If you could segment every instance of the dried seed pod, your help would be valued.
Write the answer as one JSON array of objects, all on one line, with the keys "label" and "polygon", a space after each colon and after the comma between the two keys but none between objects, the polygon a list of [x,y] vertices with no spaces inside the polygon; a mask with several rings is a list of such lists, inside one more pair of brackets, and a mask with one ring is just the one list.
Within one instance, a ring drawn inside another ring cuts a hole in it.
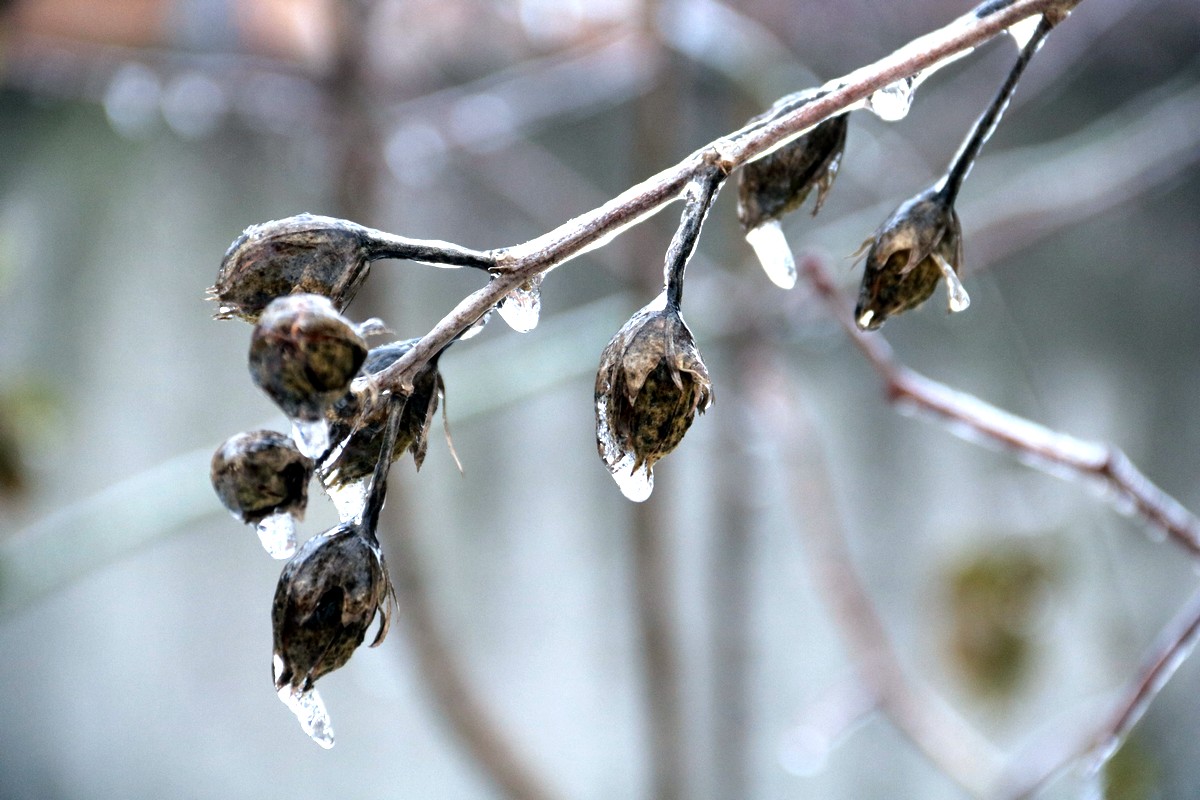
[{"label": "dried seed pod", "polygon": [[[322,480],[327,487],[335,487],[362,480],[371,474],[378,460],[391,406],[390,398],[380,396],[369,386],[354,387],[329,408],[326,415],[330,428],[332,442],[342,442],[321,469]],[[413,379],[413,390],[406,399],[391,457],[392,461],[399,459],[407,449],[411,451],[417,469],[421,466],[428,447],[428,434],[441,397],[444,393],[444,384],[438,369],[439,353],[422,366]],[[369,375],[377,373],[390,366],[411,349],[420,339],[412,339],[392,343],[371,349],[362,368],[362,374]]]},{"label": "dried seed pod", "polygon": [[848,129],[848,114],[843,114],[824,121],[787,144],[744,166],[739,177],[738,217],[744,232],[756,228],[768,221],[777,219],[799,207],[807,198],[814,187],[818,190],[812,213],[817,214],[835,180],[843,153]]},{"label": "dried seed pod", "polygon": [[328,298],[309,293],[278,298],[267,306],[253,332],[249,356],[250,373],[255,383],[293,420],[312,421],[323,419],[325,409],[345,393],[366,357],[367,345],[353,325],[336,311]]},{"label": "dried seed pod", "polygon": [[277,585],[272,608],[274,639],[275,686],[278,691],[290,686],[294,693],[309,691],[317,679],[345,664],[365,638],[366,633],[378,614],[381,622],[371,646],[380,644],[388,632],[393,594],[382,551],[354,525],[340,525],[307,541],[285,565]]},{"label": "dried seed pod", "polygon": [[932,295],[940,278],[947,280],[948,304],[950,311],[962,311],[970,302],[957,276],[963,260],[961,226],[955,209],[935,187],[926,191],[903,203],[863,245],[867,250],[865,270],[855,314],[856,323],[861,330],[876,330],[888,318],[920,305]]},{"label": "dried seed pod", "polygon": [[229,438],[216,450],[211,461],[210,478],[215,491],[224,506],[245,523],[256,524],[269,516],[285,512],[298,519],[303,519],[307,498],[307,486],[313,470],[313,463],[303,456],[287,436],[271,430],[257,430],[237,434]]},{"label": "dried seed pod", "polygon": [[215,317],[219,319],[237,317],[254,322],[273,299],[286,295],[300,293],[318,294],[329,298],[339,311],[346,307],[365,278],[372,258],[372,236],[369,229],[346,220],[307,214],[300,215],[248,227],[231,245],[223,258],[215,284],[208,292],[220,304]]},{"label": "dried seed pod", "polygon": [[634,315],[616,334],[602,353],[595,386],[598,452],[626,496],[637,501],[646,499],[652,489],[652,469],[655,463],[677,447],[699,410],[702,414],[712,402],[711,381],[690,332],[676,308],[666,308],[661,298]]}]

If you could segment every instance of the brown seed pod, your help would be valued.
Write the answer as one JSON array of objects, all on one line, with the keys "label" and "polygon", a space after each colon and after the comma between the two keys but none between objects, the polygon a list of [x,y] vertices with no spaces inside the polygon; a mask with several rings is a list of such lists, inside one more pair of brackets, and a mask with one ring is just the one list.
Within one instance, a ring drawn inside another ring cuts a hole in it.
[{"label": "brown seed pod", "polygon": [[300,215],[248,227],[231,245],[223,258],[215,284],[208,292],[219,304],[215,317],[219,319],[238,317],[254,323],[272,300],[285,295],[301,293],[318,294],[329,298],[337,310],[343,310],[352,299],[366,276],[372,256],[372,238],[369,229],[346,220],[307,214]]},{"label": "brown seed pod", "polygon": [[276,690],[291,687],[298,691],[309,691],[317,679],[344,665],[363,641],[368,629],[378,614],[381,622],[371,647],[382,642],[388,631],[393,594],[382,552],[353,525],[341,525],[307,541],[285,565],[277,585],[272,608]]},{"label": "brown seed pod", "polygon": [[[330,441],[345,443],[335,449],[330,461],[322,465],[321,475],[326,487],[335,487],[358,481],[370,475],[378,460],[392,402],[369,387],[353,388],[329,408],[325,416],[330,425]],[[428,433],[444,390],[444,384],[438,369],[439,352],[414,375],[412,392],[406,399],[391,457],[392,461],[398,460],[406,450],[411,451],[415,465],[419,470],[428,448]],[[376,374],[391,365],[412,348],[418,338],[380,346],[370,351],[362,369],[364,375]]]},{"label": "brown seed pod", "polygon": [[367,345],[351,323],[336,311],[327,297],[308,294],[279,297],[267,306],[253,332],[249,356],[250,373],[255,383],[293,420],[313,421],[321,419],[326,408],[345,393],[366,357]]},{"label": "brown seed pod", "polygon": [[[618,332],[603,351],[595,385],[598,451],[626,495],[632,499],[642,500],[649,495],[651,471],[655,463],[678,446],[698,411],[703,413],[712,402],[711,381],[689,330],[676,308],[657,308],[653,304],[634,315]],[[634,476],[628,483],[625,476]]]},{"label": "brown seed pod", "polygon": [[812,214],[818,213],[836,177],[844,149],[848,127],[848,114],[843,114],[823,121],[811,130],[765,156],[747,164],[742,168],[739,179],[738,217],[744,231],[756,228],[768,221],[777,219],[799,207],[816,187],[817,193]]},{"label": "brown seed pod", "polygon": [[904,202],[862,246],[867,249],[866,265],[855,313],[856,323],[861,330],[876,330],[888,318],[920,305],[932,295],[940,278],[948,280],[950,310],[959,311],[970,302],[956,276],[963,262],[961,228],[957,212],[937,189],[930,189]]},{"label": "brown seed pod", "polygon": [[229,438],[216,450],[211,461],[210,478],[215,491],[224,506],[245,523],[256,524],[261,520],[276,513],[288,513],[299,520],[303,518],[307,497],[307,488],[313,467],[312,462],[301,454],[289,437],[271,430],[257,430],[237,434]]}]

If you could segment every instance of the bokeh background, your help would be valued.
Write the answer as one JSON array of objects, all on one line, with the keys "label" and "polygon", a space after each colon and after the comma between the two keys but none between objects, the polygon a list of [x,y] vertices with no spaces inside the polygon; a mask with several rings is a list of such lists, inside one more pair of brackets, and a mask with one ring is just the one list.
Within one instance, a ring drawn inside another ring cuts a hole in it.
[{"label": "bokeh background", "polygon": [[[398,462],[382,534],[402,603],[390,638],[320,683],[339,741],[328,753],[309,741],[271,691],[269,606],[280,566],[219,506],[207,482],[208,458],[228,434],[283,421],[247,378],[248,326],[212,320],[204,296],[226,247],[246,225],[306,211],[341,216],[402,234],[488,248],[522,242],[586,210],[740,124],[781,95],[844,74],[969,10],[968,2],[633,0],[8,0],[0,15],[0,797],[7,798],[960,798],[968,793],[880,713],[858,677],[863,655],[837,606],[842,545],[904,668],[1005,754],[1034,753],[1083,735],[1102,719],[1198,578],[1182,548],[1153,538],[1087,486],[1047,475],[888,406],[879,379],[804,281],[789,294],[770,286],[737,229],[733,187],[720,197],[690,271],[685,311],[715,381],[716,403],[658,470],[655,496],[637,508],[622,498],[595,453],[592,390],[598,354],[624,320],[655,294],[677,206],[547,278],[540,327],[520,336],[498,321],[441,360],[460,475],[436,430],[423,471]],[[883,328],[899,360],[931,377],[1069,434],[1119,445],[1161,488],[1200,510],[1200,280],[1200,6],[1192,0],[1085,0],[1039,55],[961,197],[971,310],[949,318],[939,300]],[[840,178],[819,218],[801,211],[784,224],[794,249],[824,258],[848,294],[859,276],[852,253],[895,206],[935,180],[1014,59],[1013,42],[1000,38],[930,78],[901,122],[854,113]],[[1200,787],[1200,666],[1185,662],[1098,780],[1071,768],[1039,797],[1187,798]],[[421,334],[481,281],[479,274],[380,261],[348,313],[383,317],[402,338]],[[306,535],[336,520],[314,486]]]}]

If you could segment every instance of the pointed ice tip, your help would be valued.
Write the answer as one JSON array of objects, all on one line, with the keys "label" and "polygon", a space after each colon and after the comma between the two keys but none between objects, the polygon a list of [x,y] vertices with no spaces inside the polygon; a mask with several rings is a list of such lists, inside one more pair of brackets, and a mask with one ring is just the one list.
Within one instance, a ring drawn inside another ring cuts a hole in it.
[{"label": "pointed ice tip", "polygon": [[286,685],[278,690],[279,698],[295,715],[305,733],[315,742],[324,749],[331,749],[335,742],[331,721],[322,699],[315,688],[307,691],[301,691],[291,685]]},{"label": "pointed ice tip", "polygon": [[328,424],[323,418],[314,421],[292,420],[292,437],[297,447],[304,456],[317,461],[330,447],[330,433]]},{"label": "pointed ice tip", "polygon": [[[640,503],[648,499],[653,490],[653,475],[650,467],[644,464],[638,469],[632,469],[632,459],[627,458],[611,474],[623,494],[628,500]],[[626,462],[630,462],[627,466]]]},{"label": "pointed ice tip", "polygon": [[949,313],[956,313],[966,310],[970,304],[970,299],[968,294],[952,266],[939,254],[934,253],[933,256],[941,271],[946,283],[947,297],[947,305]]},{"label": "pointed ice tip", "polygon": [[295,520],[289,512],[280,512],[268,516],[257,523],[256,531],[263,547],[270,556],[276,559],[289,559],[296,551]]},{"label": "pointed ice tip", "polygon": [[794,257],[778,220],[771,220],[746,232],[745,238],[754,250],[768,278],[777,286],[784,289],[793,289],[797,280],[797,272]]}]

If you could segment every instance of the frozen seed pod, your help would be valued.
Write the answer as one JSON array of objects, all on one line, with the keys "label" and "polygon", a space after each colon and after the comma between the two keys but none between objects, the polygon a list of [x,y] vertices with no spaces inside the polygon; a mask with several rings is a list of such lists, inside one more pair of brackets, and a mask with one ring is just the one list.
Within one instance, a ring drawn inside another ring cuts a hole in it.
[{"label": "frozen seed pod", "polygon": [[265,549],[275,558],[289,558],[295,550],[294,520],[303,519],[307,498],[307,486],[313,470],[313,463],[301,453],[289,438],[275,431],[259,430],[238,434],[228,439],[216,450],[211,461],[210,478],[215,491],[224,506],[243,522],[255,525]]},{"label": "frozen seed pod", "polygon": [[920,305],[934,293],[939,279],[946,278],[949,311],[961,311],[967,307],[969,299],[958,277],[963,262],[961,226],[955,209],[937,189],[929,189],[902,204],[864,244],[867,249],[865,269],[855,313],[856,325],[863,330],[876,330],[888,318]]},{"label": "frozen seed pod", "polygon": [[218,303],[217,318],[239,317],[254,322],[274,298],[297,293],[318,294],[329,298],[336,309],[344,309],[354,296],[367,274],[373,255],[373,238],[370,229],[345,220],[307,214],[299,215],[249,227],[231,244],[222,261],[215,284],[209,291]]},{"label": "frozen seed pod", "polygon": [[748,242],[753,248],[769,278],[781,288],[792,288],[796,281],[795,261],[778,221],[785,215],[798,208],[815,188],[817,192],[812,214],[818,213],[836,177],[844,149],[848,126],[848,115],[843,114],[824,121],[808,132],[763,157],[749,163],[741,171],[739,182],[738,217]]},{"label": "frozen seed pod", "polygon": [[380,622],[371,646],[381,643],[388,632],[393,595],[383,556],[377,544],[366,537],[357,525],[341,525],[306,541],[282,570],[272,605],[274,686],[281,699],[294,711],[308,734],[324,746],[332,746],[332,733],[324,707],[314,689],[316,680],[345,664],[360,645],[378,615]]},{"label": "frozen seed pod", "polygon": [[[354,387],[331,406],[327,413],[332,439],[337,445],[321,468],[320,473],[326,489],[335,491],[362,481],[371,475],[378,461],[392,403],[391,398],[379,394],[368,384]],[[438,367],[439,353],[424,364],[414,377],[412,391],[405,400],[391,457],[392,461],[399,459],[406,450],[411,451],[415,465],[419,470],[428,447],[428,433],[445,388]],[[411,349],[418,339],[396,342],[371,349],[361,371],[365,375],[373,375],[390,366]]]},{"label": "frozen seed pod", "polygon": [[635,314],[616,334],[602,353],[595,388],[598,452],[627,498],[640,502],[648,497],[653,487],[652,470],[656,462],[677,447],[699,411],[703,413],[712,401],[711,381],[692,337],[678,310],[657,301]]},{"label": "frozen seed pod", "polygon": [[302,293],[278,298],[268,305],[253,332],[249,356],[250,373],[254,381],[284,412],[294,423],[298,445],[306,455],[317,459],[329,448],[329,438],[324,415],[326,409],[345,393],[366,358],[367,345],[354,326],[337,312],[326,297]]}]

